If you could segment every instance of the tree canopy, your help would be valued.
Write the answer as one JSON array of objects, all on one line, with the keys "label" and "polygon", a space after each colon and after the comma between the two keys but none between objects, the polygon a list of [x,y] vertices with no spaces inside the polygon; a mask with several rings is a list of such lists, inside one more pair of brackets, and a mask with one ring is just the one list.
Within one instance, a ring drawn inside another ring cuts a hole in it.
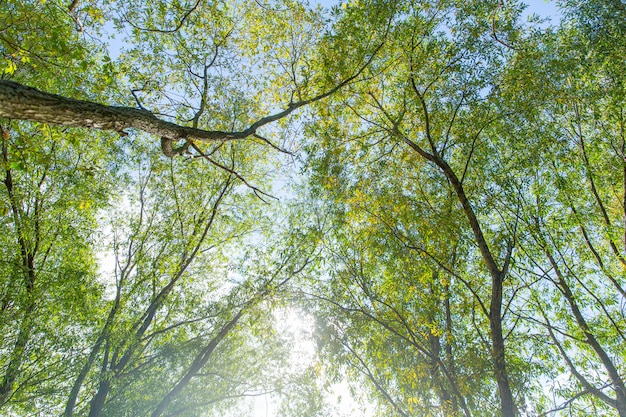
[{"label": "tree canopy", "polygon": [[[201,0],[116,1],[0,0],[0,415],[125,416],[259,415],[259,401],[267,403],[262,414],[285,416],[371,415],[392,416],[549,416],[626,415],[626,161],[625,106],[626,7],[621,0],[559,1],[560,18],[546,22],[521,1],[397,0],[353,0],[326,6],[294,0],[215,1]],[[352,405],[351,412],[341,408],[341,396]]]}]

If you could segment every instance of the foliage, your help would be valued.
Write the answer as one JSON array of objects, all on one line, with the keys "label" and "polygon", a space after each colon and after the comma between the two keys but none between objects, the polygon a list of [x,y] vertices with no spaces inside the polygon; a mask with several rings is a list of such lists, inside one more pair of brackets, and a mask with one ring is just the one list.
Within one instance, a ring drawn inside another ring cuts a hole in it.
[{"label": "foliage", "polygon": [[[247,398],[266,398],[277,416],[320,416],[345,414],[332,392],[338,385],[380,416],[626,415],[624,372],[626,235],[626,139],[624,127],[625,8],[620,0],[562,1],[562,19],[552,25],[525,16],[523,2],[349,0],[326,9],[295,1],[116,1],[0,0],[0,77],[66,97],[134,108],[171,124],[209,131],[252,133],[219,141],[191,141],[167,157],[155,145],[160,140],[138,131],[105,132],[2,119],[0,175],[0,411],[3,415],[239,415],[256,413]],[[290,314],[315,325],[299,337],[289,333]]]}]

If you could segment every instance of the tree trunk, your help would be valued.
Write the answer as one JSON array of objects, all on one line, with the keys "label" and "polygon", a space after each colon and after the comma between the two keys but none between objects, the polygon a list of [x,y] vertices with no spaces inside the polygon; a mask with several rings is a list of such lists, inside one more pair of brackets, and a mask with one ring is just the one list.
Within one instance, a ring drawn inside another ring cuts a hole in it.
[{"label": "tree trunk", "polygon": [[514,417],[518,415],[518,411],[514,401],[506,367],[505,349],[503,333],[501,312],[502,308],[503,284],[506,272],[506,260],[504,268],[500,268],[495,260],[484,236],[479,222],[467,197],[463,186],[453,170],[444,160],[438,157],[434,157],[434,161],[442,170],[452,185],[461,204],[465,215],[469,222],[483,259],[491,276],[491,291],[489,317],[492,348],[491,353],[494,369],[494,373],[501,402],[502,417]]},{"label": "tree trunk", "polygon": [[104,352],[100,372],[100,379],[97,392],[92,398],[90,402],[89,414],[88,417],[99,417],[104,408],[105,402],[111,388],[111,380],[112,372],[110,368],[111,367],[111,363],[109,359],[110,351],[110,347],[107,341],[107,343]]},{"label": "tree trunk", "polygon": [[175,140],[191,138],[201,140],[228,140],[244,138],[255,132],[233,132],[209,131],[179,125],[159,119],[148,111],[136,108],[105,105],[87,101],[73,99],[43,92],[34,88],[5,80],[0,80],[0,117],[75,127],[116,131],[121,132],[125,129],[138,129],[169,140]]},{"label": "tree trunk", "polygon": [[[461,204],[463,212],[471,227],[475,240],[492,280],[492,287],[489,317],[492,347],[491,355],[494,367],[494,377],[497,383],[501,404],[502,417],[516,417],[518,413],[511,391],[506,366],[505,351],[501,315],[503,282],[506,275],[507,264],[512,252],[508,253],[503,268],[499,267],[489,247],[482,231],[480,223],[471,205],[461,182],[454,171],[444,159],[436,151],[436,147],[432,146],[432,154],[427,152],[416,143],[403,136],[403,141],[424,158],[434,163],[444,174],[452,186],[458,199]],[[421,96],[417,93],[423,105],[425,114],[427,115],[426,105]],[[427,137],[430,135],[427,125]]]},{"label": "tree trunk", "polygon": [[151,415],[153,417],[159,417],[174,399],[187,385],[196,374],[204,367],[219,344],[229,333],[243,315],[244,311],[243,309],[236,314],[234,318],[230,320],[196,357],[189,369],[183,377],[170,391],[161,401]]},{"label": "tree trunk", "polygon": [[109,314],[104,326],[92,348],[89,356],[86,362],[81,369],[73,385],[68,398],[64,412],[63,417],[72,417],[77,398],[81,387],[96,358],[96,356],[99,352],[102,344],[108,336],[115,316],[119,306],[119,289],[116,301]]},{"label": "tree trunk", "polygon": [[101,413],[104,408],[105,401],[107,397],[111,387],[110,383],[107,379],[103,379],[100,383],[96,394],[93,398],[90,404],[90,409],[88,417],[98,417]]},{"label": "tree trunk", "polygon": [[0,407],[7,403],[15,391],[14,385],[17,378],[19,376],[25,349],[27,344],[30,339],[31,329],[31,321],[29,316],[32,315],[34,302],[30,301],[25,312],[26,316],[22,322],[20,328],[17,338],[11,353],[11,359],[2,380],[2,385],[0,385]]},{"label": "tree trunk", "polygon": [[23,308],[23,316],[15,343],[11,352],[10,359],[0,386],[0,407],[7,403],[15,390],[15,382],[19,376],[25,351],[32,332],[32,322],[35,306],[34,292],[36,279],[35,266],[35,257],[38,241],[29,246],[25,237],[22,224],[22,214],[20,210],[20,204],[16,198],[11,170],[9,169],[7,144],[3,141],[2,152],[3,161],[6,168],[4,182],[9,198],[11,210],[21,256],[21,266],[25,275],[26,304]]},{"label": "tree trunk", "polygon": [[557,285],[561,290],[561,292],[566,299],[569,305],[577,324],[584,333],[585,337],[585,341],[593,350],[604,366],[611,381],[616,397],[615,402],[615,406],[620,417],[626,417],[626,388],[624,381],[617,368],[594,334],[586,321],[573,293],[558,265],[549,250],[545,249],[545,252],[558,278]]},{"label": "tree trunk", "polygon": [[503,417],[512,417],[517,415],[517,409],[513,399],[508,378],[508,373],[506,368],[505,349],[502,327],[501,311],[502,307],[502,293],[503,281],[500,277],[492,278],[492,289],[489,320],[490,325],[492,348],[491,354],[494,368],[494,374],[498,387],[498,391],[500,396],[502,412]]}]

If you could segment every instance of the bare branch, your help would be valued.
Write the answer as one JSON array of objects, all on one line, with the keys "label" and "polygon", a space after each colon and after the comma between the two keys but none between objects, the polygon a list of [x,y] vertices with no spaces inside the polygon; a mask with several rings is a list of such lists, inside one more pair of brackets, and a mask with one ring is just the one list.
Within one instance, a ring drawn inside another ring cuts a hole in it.
[{"label": "bare branch", "polygon": [[[197,0],[195,4],[189,9],[185,12],[180,20],[173,29],[169,29],[149,28],[141,27],[133,23],[132,20],[125,17],[125,22],[134,28],[146,32],[154,32],[158,33],[171,34],[176,32],[182,28],[186,21],[190,16],[199,6],[202,0]],[[75,0],[76,3],[78,0]]]},{"label": "bare branch", "polygon": [[198,146],[191,142],[188,142],[196,152],[198,152],[199,156],[206,160],[213,165],[231,174],[241,181],[249,188],[253,191],[256,196],[264,202],[267,203],[267,201],[261,196],[265,196],[277,200],[279,199],[269,194],[250,184],[246,179],[233,169],[221,164],[213,159],[208,155],[203,152]]}]

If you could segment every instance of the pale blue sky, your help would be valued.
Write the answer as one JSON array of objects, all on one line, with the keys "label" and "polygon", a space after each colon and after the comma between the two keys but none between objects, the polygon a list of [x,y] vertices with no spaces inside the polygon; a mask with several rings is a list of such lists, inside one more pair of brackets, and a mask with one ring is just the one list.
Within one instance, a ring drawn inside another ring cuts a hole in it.
[{"label": "pale blue sky", "polygon": [[561,14],[558,8],[556,1],[536,0],[527,0],[523,2],[529,6],[525,11],[526,16],[527,15],[535,13],[541,17],[548,18],[550,19],[552,24],[556,24],[561,17]]}]

